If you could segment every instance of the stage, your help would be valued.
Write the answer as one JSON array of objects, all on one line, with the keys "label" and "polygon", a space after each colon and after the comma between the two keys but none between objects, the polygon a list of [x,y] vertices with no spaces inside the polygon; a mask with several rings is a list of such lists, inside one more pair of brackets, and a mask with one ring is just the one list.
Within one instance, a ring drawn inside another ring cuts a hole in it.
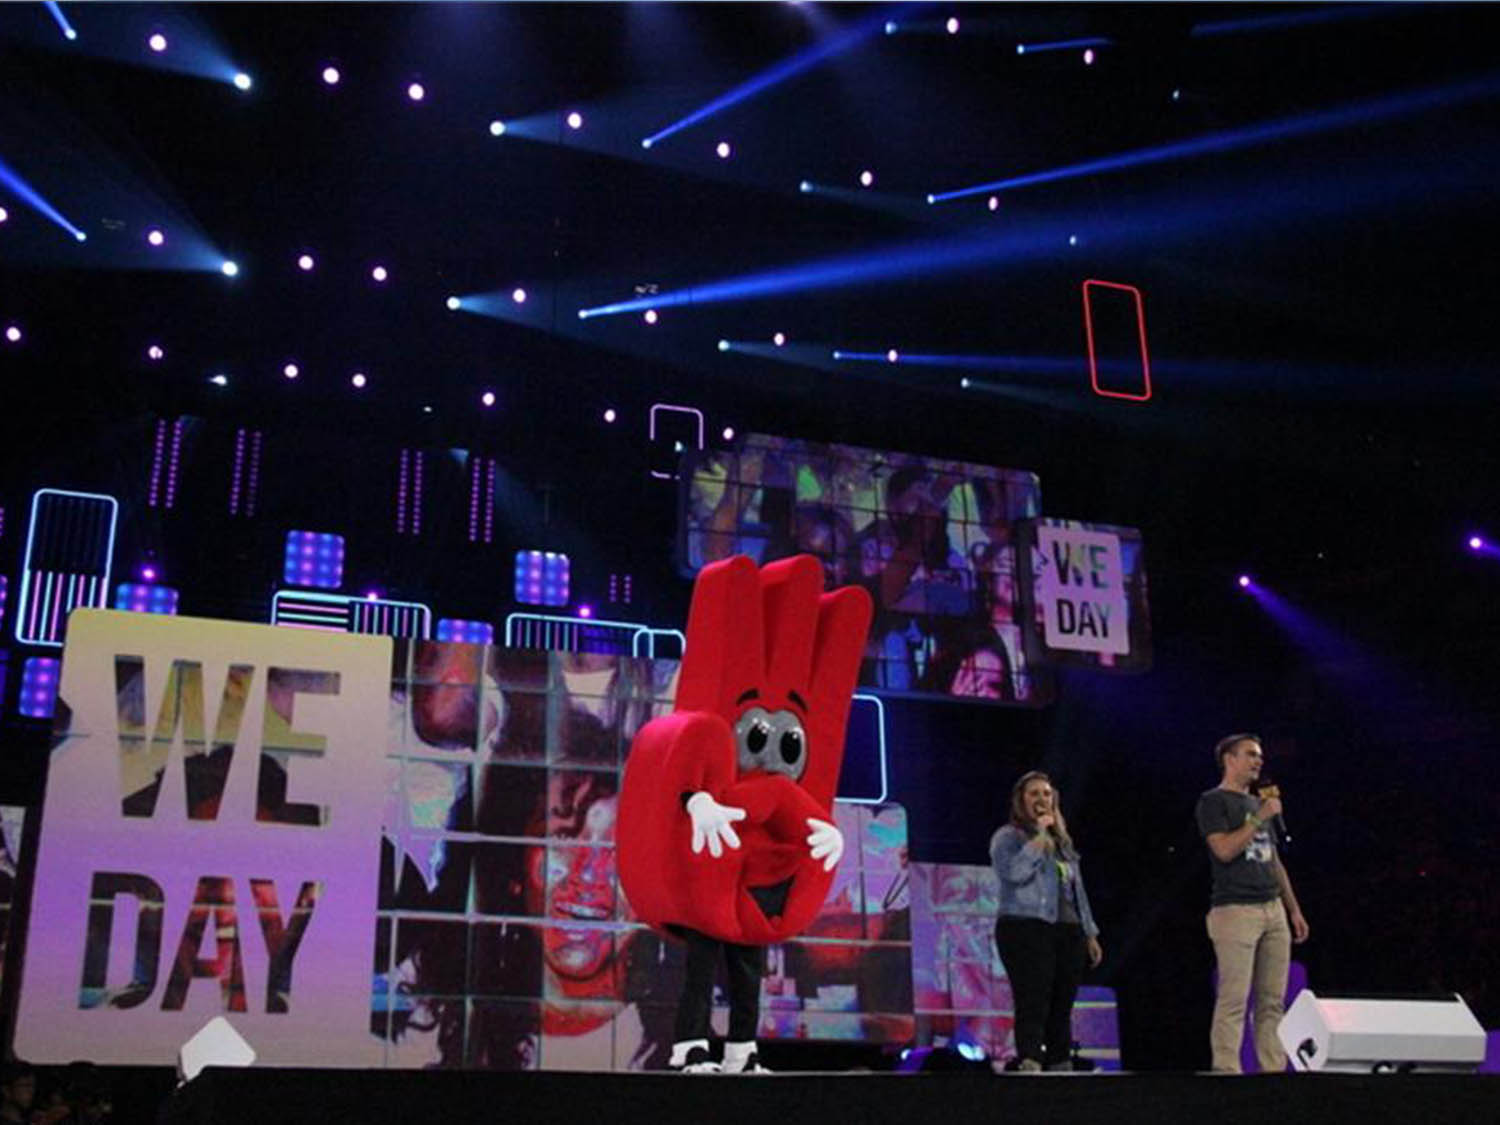
[{"label": "stage", "polygon": [[318,1125],[515,1120],[640,1121],[713,1122],[717,1125],[765,1125],[769,1122],[858,1122],[1023,1121],[1045,1123],[1137,1122],[1231,1125],[1262,1125],[1269,1121],[1398,1123],[1500,1121],[1500,1078],[1478,1075],[1322,1075],[1232,1076],[1181,1074],[998,1075],[981,1071],[954,1073],[785,1073],[746,1077],[541,1072],[512,1074],[442,1071],[414,1072],[250,1069],[206,1071],[176,1093],[160,1119],[166,1125],[224,1125],[241,1122],[314,1123]]}]

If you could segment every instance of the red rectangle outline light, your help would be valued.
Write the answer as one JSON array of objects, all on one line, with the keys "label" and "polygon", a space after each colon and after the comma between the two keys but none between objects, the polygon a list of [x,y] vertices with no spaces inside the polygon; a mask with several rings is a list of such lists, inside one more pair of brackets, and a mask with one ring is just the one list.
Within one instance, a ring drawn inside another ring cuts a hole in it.
[{"label": "red rectangle outline light", "polygon": [[[1149,358],[1144,321],[1143,299],[1141,291],[1132,285],[1095,279],[1086,279],[1082,286],[1091,383],[1094,393],[1103,397],[1110,397],[1142,402],[1148,401],[1152,396]],[[1134,296],[1136,309],[1141,359],[1143,367],[1145,391],[1143,395],[1102,389],[1098,381],[1089,286],[1097,286],[1130,292]]]}]

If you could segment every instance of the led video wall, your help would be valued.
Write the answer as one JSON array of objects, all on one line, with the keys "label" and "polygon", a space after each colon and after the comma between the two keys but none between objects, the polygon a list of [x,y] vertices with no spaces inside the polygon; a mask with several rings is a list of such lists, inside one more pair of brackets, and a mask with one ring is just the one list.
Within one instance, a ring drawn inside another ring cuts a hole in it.
[{"label": "led video wall", "polygon": [[[611,1069],[662,1065],[681,978],[681,951],[636,922],[615,880],[614,826],[620,771],[635,730],[671,707],[677,663],[598,654],[565,654],[102,611],[80,611],[69,624],[15,1037],[17,1053],[36,1062],[170,1063],[181,1043],[213,1016],[225,1014],[270,1065]],[[837,804],[835,814],[848,846],[825,909],[800,939],[768,950],[761,1035],[906,1043],[914,1034],[905,812],[893,804]]]},{"label": "led video wall", "polygon": [[824,445],[752,433],[733,451],[704,451],[688,459],[683,488],[679,559],[686,574],[731,554],[747,554],[761,563],[802,551],[821,559],[830,585],[856,583],[871,590],[877,614],[861,671],[861,685],[891,693],[936,695],[1038,706],[1053,699],[1052,677],[1029,657],[1017,597],[1016,523],[1040,514],[1040,483],[1034,473],[841,445]]}]

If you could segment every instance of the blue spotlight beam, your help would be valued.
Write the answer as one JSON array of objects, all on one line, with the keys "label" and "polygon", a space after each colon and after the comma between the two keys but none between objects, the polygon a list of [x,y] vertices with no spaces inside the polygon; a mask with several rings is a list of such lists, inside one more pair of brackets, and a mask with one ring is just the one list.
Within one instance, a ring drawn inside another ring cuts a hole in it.
[{"label": "blue spotlight beam", "polygon": [[1460,84],[1437,87],[1355,103],[1351,105],[1143,149],[1058,168],[928,195],[928,202],[934,204],[967,197],[1181,159],[1191,158],[1357,126],[1367,126],[1491,97],[1500,92],[1500,76],[1493,72]]},{"label": "blue spotlight beam", "polygon": [[61,10],[60,5],[54,0],[44,0],[44,5],[59,27],[65,37],[69,40],[77,40],[78,32],[73,28]]},{"label": "blue spotlight beam", "polygon": [[665,139],[705,120],[724,110],[749,99],[769,88],[805,72],[828,58],[857,46],[883,28],[887,18],[883,13],[861,22],[843,33],[818,42],[736,87],[674,123],[643,139],[642,147],[648,149]]},{"label": "blue spotlight beam", "polygon": [[1088,37],[1059,41],[1029,44],[1017,43],[1017,54],[1028,55],[1055,51],[1107,46],[1111,45],[1111,40],[1101,37]]},{"label": "blue spotlight beam", "polygon": [[1202,38],[1236,34],[1283,30],[1304,26],[1324,24],[1388,13],[1390,8],[1404,9],[1405,5],[1362,5],[1350,4],[1308,11],[1207,22],[1192,25],[1189,37]]},{"label": "blue spotlight beam", "polygon": [[35,210],[69,233],[76,241],[83,242],[87,237],[84,231],[72,223],[27,183],[2,159],[0,159],[0,184],[3,184],[19,198]]}]

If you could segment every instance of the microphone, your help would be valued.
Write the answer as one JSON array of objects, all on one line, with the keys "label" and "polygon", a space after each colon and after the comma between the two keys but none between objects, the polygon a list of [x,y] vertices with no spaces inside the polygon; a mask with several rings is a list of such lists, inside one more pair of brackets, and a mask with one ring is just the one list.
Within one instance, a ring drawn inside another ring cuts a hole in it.
[{"label": "microphone", "polygon": [[[1269,821],[1278,846],[1283,849],[1288,847],[1291,843],[1292,838],[1286,826],[1283,814],[1277,812]],[[1279,786],[1266,780],[1256,786],[1256,793],[1261,799],[1280,798]]]}]

